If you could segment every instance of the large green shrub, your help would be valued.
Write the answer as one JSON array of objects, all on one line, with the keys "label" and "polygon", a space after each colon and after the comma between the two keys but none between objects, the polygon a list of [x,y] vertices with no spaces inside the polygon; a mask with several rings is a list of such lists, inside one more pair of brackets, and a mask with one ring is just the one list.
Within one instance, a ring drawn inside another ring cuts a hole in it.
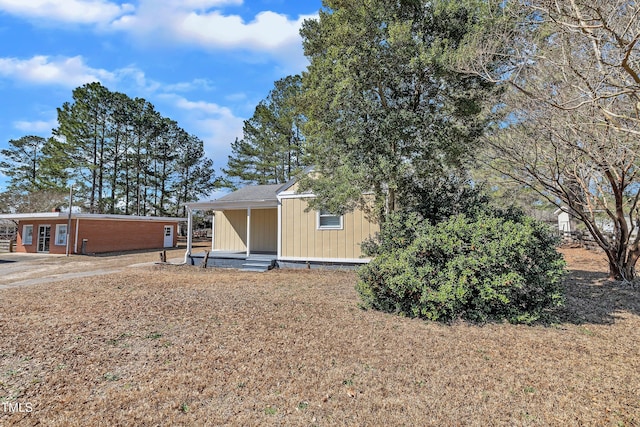
[{"label": "large green shrub", "polygon": [[492,213],[482,212],[471,218],[464,215],[454,216],[433,226],[415,214],[392,216],[382,229],[377,245],[369,242],[368,250],[376,255],[368,265],[360,269],[357,288],[365,307],[426,319],[447,321],[460,318],[473,321],[504,320],[512,322],[531,322],[540,318],[546,310],[563,303],[561,284],[565,262],[555,249],[556,240],[544,225],[515,211]]}]

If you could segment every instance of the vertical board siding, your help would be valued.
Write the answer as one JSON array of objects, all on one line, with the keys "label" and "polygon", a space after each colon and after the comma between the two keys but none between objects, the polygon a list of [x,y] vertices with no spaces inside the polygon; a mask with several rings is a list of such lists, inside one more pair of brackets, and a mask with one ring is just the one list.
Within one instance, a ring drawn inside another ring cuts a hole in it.
[{"label": "vertical board siding", "polygon": [[[247,209],[237,210],[215,211],[214,250],[237,251],[246,251],[247,221]],[[250,250],[253,252],[276,252],[277,248],[277,208],[272,208],[268,209],[251,209],[251,246]]]},{"label": "vertical board siding", "polygon": [[218,211],[214,212],[215,216],[214,247],[216,250],[237,251],[246,251],[246,219],[247,215],[246,210],[228,210],[226,211]]},{"label": "vertical board siding", "polygon": [[379,230],[378,225],[367,220],[363,211],[359,210],[345,214],[343,220],[343,230],[317,230],[317,213],[313,211],[305,212],[307,205],[305,198],[288,198],[282,200],[282,258],[288,258],[359,259],[362,255],[360,244],[363,239],[373,235]]},{"label": "vertical board siding", "polygon": [[251,252],[277,252],[277,208],[271,209],[252,209],[251,214]]}]

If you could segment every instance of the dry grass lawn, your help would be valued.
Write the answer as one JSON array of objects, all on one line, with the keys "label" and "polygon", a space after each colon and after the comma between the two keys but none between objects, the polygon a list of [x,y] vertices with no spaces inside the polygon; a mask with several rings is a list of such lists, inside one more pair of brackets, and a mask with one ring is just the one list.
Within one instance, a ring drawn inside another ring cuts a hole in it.
[{"label": "dry grass lawn", "polygon": [[273,271],[265,274],[171,266],[131,268],[115,274],[0,290],[0,425],[87,426],[206,425],[379,426],[425,425],[640,426],[640,292],[604,280],[606,267],[599,255],[579,249],[566,249],[565,253],[572,271],[567,280],[567,306],[556,313],[557,323],[530,327],[505,324],[472,325],[430,323],[359,309],[353,272],[304,271]]}]

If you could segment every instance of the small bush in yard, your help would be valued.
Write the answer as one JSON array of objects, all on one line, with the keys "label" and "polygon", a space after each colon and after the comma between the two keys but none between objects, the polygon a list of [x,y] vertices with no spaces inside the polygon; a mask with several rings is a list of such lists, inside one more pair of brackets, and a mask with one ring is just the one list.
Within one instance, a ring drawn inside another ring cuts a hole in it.
[{"label": "small bush in yard", "polygon": [[544,225],[516,211],[501,212],[482,212],[472,218],[462,215],[454,216],[433,226],[415,214],[393,215],[382,229],[378,244],[369,242],[368,250],[377,256],[360,270],[357,288],[365,307],[408,316],[433,320],[448,321],[460,318],[473,321],[505,320],[516,323],[527,323],[540,319],[546,310],[562,304],[563,300],[561,284],[564,268],[562,256],[555,250],[556,240]]}]

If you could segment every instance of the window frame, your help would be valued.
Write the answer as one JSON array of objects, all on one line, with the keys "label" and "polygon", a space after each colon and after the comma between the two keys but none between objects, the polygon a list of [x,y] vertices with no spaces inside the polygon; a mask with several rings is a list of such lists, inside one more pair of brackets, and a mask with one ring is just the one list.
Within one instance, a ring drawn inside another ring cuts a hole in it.
[{"label": "window frame", "polygon": [[[22,245],[24,246],[29,245],[33,245],[33,235],[34,225],[32,224],[24,224],[22,230]],[[27,237],[26,231],[29,227],[31,231],[28,240],[25,240],[26,235]]]},{"label": "window frame", "polygon": [[[317,222],[317,230],[344,230],[344,215],[340,215],[332,214],[325,210],[318,210],[316,216]],[[339,225],[322,225],[321,221],[323,217],[335,217],[339,219]]]},{"label": "window frame", "polygon": [[[66,246],[67,240],[67,232],[68,224],[56,224],[55,230],[55,234],[54,245],[57,246]],[[64,227],[65,230],[63,235],[62,233],[62,239],[63,240],[59,241],[60,237],[60,229]]]}]

